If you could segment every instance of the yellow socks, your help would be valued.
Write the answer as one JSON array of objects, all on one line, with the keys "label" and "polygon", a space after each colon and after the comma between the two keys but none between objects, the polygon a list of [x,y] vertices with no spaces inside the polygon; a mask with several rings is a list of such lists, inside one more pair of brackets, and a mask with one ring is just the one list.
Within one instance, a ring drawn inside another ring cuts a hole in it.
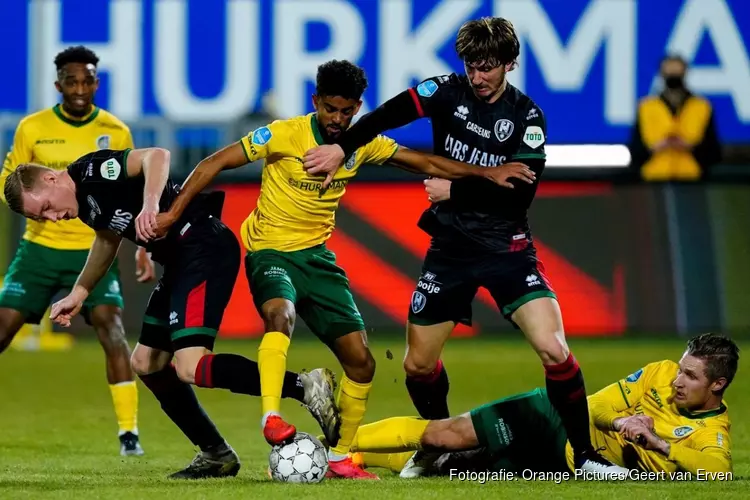
[{"label": "yellow socks", "polygon": [[263,423],[269,413],[279,414],[282,389],[286,368],[286,361],[287,353],[291,339],[281,332],[267,332],[263,337],[258,350],[258,362],[260,375],[261,393],[261,401],[263,417]]},{"label": "yellow socks", "polygon": [[394,417],[362,426],[358,429],[356,437],[351,446],[351,451],[389,453],[395,453],[410,450],[421,450],[421,440],[430,421],[415,417]]},{"label": "yellow socks", "polygon": [[397,473],[401,472],[407,461],[414,455],[414,451],[406,451],[408,452],[390,453],[376,453],[366,452],[353,454],[353,460],[356,463],[360,463],[366,467],[378,467],[387,469]]},{"label": "yellow socks", "polygon": [[337,446],[330,449],[329,456],[333,459],[340,459],[346,456],[350,450],[350,446],[356,435],[361,422],[365,414],[367,402],[372,383],[362,384],[352,381],[344,374],[342,378],[340,389],[337,400],[337,404],[339,408],[341,417],[340,437]]},{"label": "yellow socks", "polygon": [[138,393],[135,381],[128,381],[109,385],[110,389],[120,434],[127,432],[138,433],[137,424],[138,400]]}]

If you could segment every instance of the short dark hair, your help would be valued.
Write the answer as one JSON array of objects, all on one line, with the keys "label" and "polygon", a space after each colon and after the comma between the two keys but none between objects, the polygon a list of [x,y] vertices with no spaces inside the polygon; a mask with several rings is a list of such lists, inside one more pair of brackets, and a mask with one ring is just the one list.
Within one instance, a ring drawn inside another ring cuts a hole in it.
[{"label": "short dark hair", "polygon": [[23,215],[23,193],[33,189],[37,180],[43,172],[50,169],[43,166],[32,164],[20,164],[16,169],[7,176],[4,188],[4,196],[7,204],[10,209],[15,212]]},{"label": "short dark hair", "polygon": [[712,382],[720,378],[724,378],[728,381],[722,392],[731,383],[736,373],[738,367],[739,353],[739,347],[732,340],[727,337],[710,333],[706,333],[693,338],[688,341],[687,348],[687,354],[703,360],[706,365],[706,376]]},{"label": "short dark hair", "polygon": [[99,59],[97,55],[91,50],[83,45],[69,47],[57,54],[54,61],[57,71],[60,71],[66,64],[73,63],[92,64],[96,67],[98,65]]},{"label": "short dark hair", "polygon": [[664,56],[659,64],[662,65],[667,62],[677,62],[682,63],[683,67],[687,68],[688,64],[685,58],[678,54],[674,53],[669,53]]},{"label": "short dark hair", "polygon": [[455,46],[457,54],[463,62],[469,64],[484,63],[494,67],[510,64],[516,64],[520,51],[520,43],[513,25],[509,20],[499,17],[484,17],[480,19],[468,21],[461,26],[458,32]]},{"label": "short dark hair", "polygon": [[338,96],[348,99],[353,99],[360,100],[368,84],[364,70],[351,62],[344,60],[331,60],[319,66],[317,71],[316,86],[316,94],[319,96]]}]

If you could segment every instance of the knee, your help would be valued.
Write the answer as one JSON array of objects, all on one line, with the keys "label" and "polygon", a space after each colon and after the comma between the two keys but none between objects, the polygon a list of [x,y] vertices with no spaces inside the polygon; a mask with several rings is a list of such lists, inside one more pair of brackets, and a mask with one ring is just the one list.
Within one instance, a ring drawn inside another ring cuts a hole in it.
[{"label": "knee", "polygon": [[284,300],[263,307],[263,313],[266,331],[270,331],[281,332],[290,336],[292,330],[293,330],[296,312],[292,303],[288,301]]},{"label": "knee", "polygon": [[360,351],[355,352],[348,355],[346,360],[342,360],[343,367],[348,378],[355,382],[364,384],[369,383],[373,380],[376,367],[376,362],[369,349],[365,348]]},{"label": "knee", "polygon": [[197,366],[197,362],[192,362],[188,360],[175,359],[175,368],[178,378],[183,382],[189,384],[195,384],[195,374]]},{"label": "knee", "polygon": [[121,318],[121,313],[119,308],[113,308],[105,311],[93,311],[91,320],[100,343],[106,348],[112,348],[119,345],[127,344]]},{"label": "knee", "polygon": [[406,375],[410,377],[414,377],[427,376],[434,372],[437,366],[438,360],[430,357],[417,355],[413,350],[410,350],[405,357],[403,365]]},{"label": "knee", "polygon": [[149,354],[146,349],[141,348],[141,346],[137,346],[130,358],[130,364],[133,372],[139,376],[144,376],[159,370],[154,365]]},{"label": "knee", "polygon": [[566,361],[570,353],[570,351],[565,340],[564,335],[555,333],[555,335],[550,335],[547,340],[541,343],[535,347],[540,359],[544,365],[560,364]]}]

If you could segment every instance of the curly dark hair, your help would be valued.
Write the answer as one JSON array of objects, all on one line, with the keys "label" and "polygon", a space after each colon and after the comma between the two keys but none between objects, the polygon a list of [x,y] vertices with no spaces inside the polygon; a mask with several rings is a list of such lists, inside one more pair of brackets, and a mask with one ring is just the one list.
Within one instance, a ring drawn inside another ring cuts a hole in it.
[{"label": "curly dark hair", "polygon": [[731,383],[736,373],[738,367],[739,353],[739,347],[732,340],[727,337],[711,333],[705,333],[689,340],[687,346],[687,354],[703,360],[706,365],[706,376],[710,381],[714,381],[720,378],[725,378],[727,382],[724,389]]},{"label": "curly dark hair", "polygon": [[73,63],[92,64],[96,67],[98,65],[99,59],[97,55],[91,50],[84,46],[81,45],[69,47],[56,55],[54,62],[58,71],[60,71],[66,64]]},{"label": "curly dark hair", "polygon": [[360,100],[368,84],[364,70],[351,62],[344,60],[331,60],[319,66],[317,71],[316,88],[316,94],[319,96],[326,96],[331,97],[338,96],[348,99],[353,99]]},{"label": "curly dark hair", "polygon": [[510,64],[516,64],[520,51],[520,43],[513,25],[509,20],[499,17],[484,17],[480,19],[468,21],[462,25],[458,32],[455,47],[458,55],[462,61],[468,64],[482,63],[494,67]]}]

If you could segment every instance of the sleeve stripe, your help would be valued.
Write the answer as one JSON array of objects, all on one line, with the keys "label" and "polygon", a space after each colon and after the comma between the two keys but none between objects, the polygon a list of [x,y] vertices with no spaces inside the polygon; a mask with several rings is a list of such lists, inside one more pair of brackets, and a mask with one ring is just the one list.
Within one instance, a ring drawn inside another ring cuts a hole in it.
[{"label": "sleeve stripe", "polygon": [[620,390],[621,394],[626,404],[629,409],[631,406],[627,398],[620,382],[618,380],[618,386]]},{"label": "sleeve stripe", "polygon": [[538,159],[546,159],[546,154],[542,153],[523,153],[521,154],[514,155],[510,158],[513,159],[531,159],[529,158]]},{"label": "sleeve stripe", "polygon": [[418,114],[420,118],[425,116],[424,112],[419,99],[414,89],[413,88],[409,88],[408,90],[410,95],[411,96],[416,108]]},{"label": "sleeve stripe", "polygon": [[245,155],[248,162],[252,162],[252,161],[248,153],[245,143],[247,139],[248,138],[244,137],[240,140],[241,147],[242,145],[243,152]]}]

